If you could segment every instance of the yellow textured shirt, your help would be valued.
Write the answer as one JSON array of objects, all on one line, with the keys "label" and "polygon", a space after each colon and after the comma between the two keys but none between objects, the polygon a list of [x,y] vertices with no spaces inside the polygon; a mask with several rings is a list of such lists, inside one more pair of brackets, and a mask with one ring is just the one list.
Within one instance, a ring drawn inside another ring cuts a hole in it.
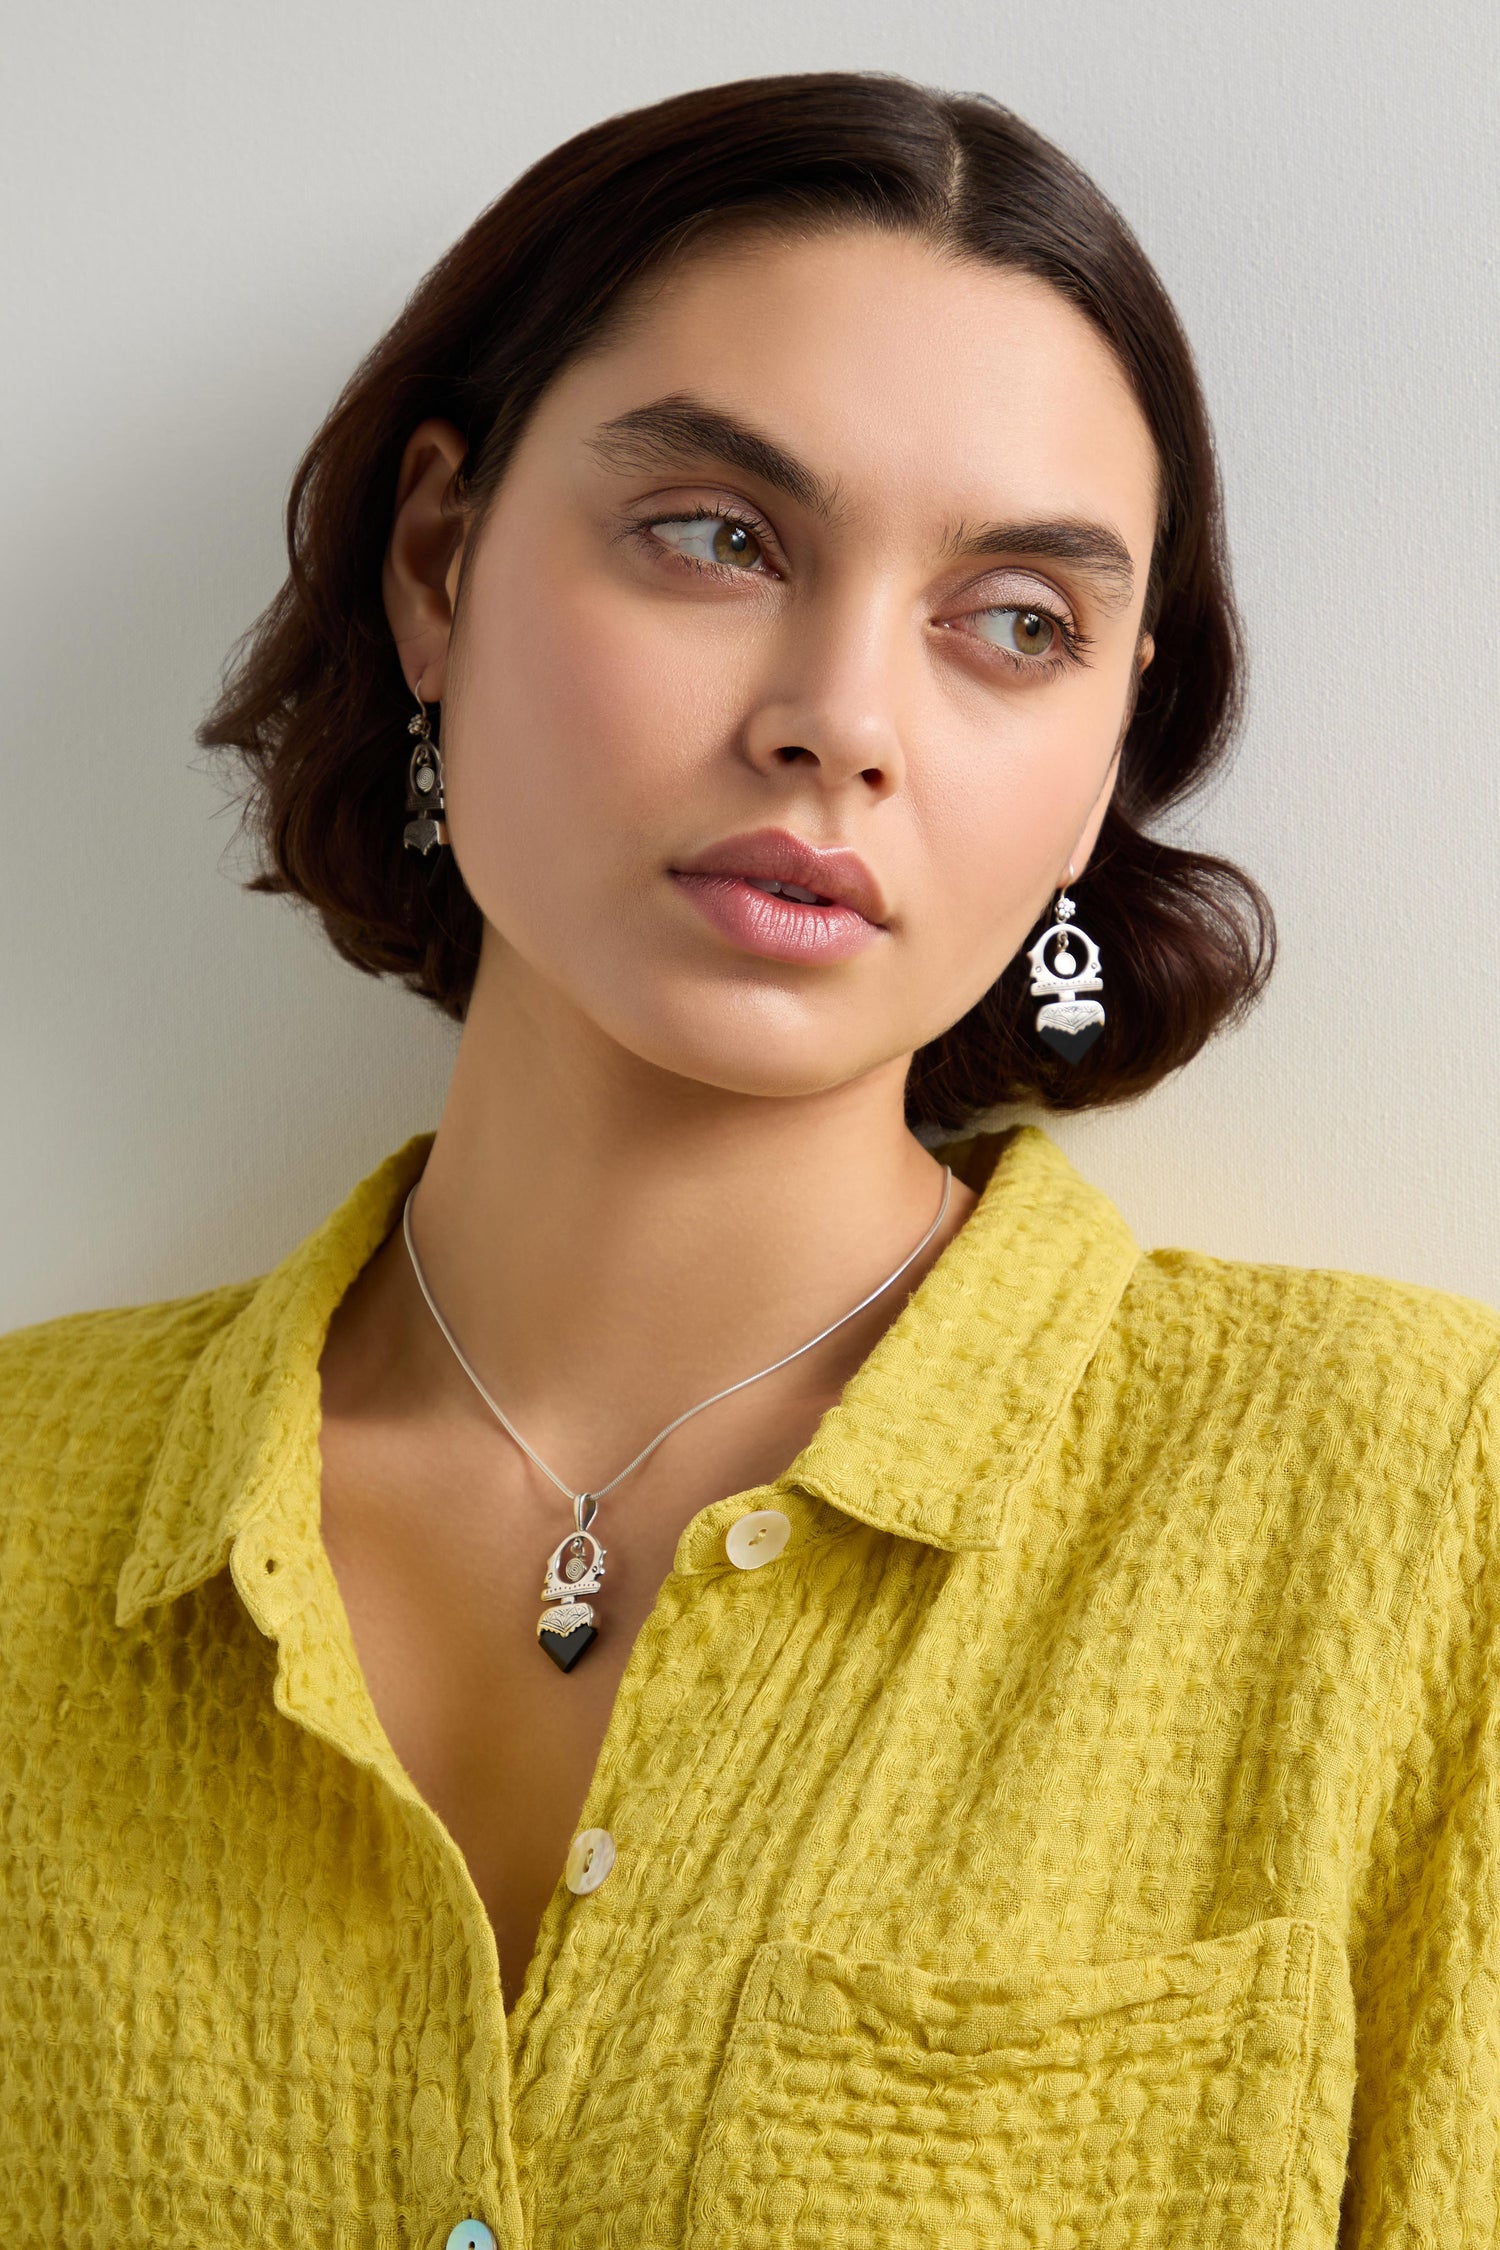
[{"label": "yellow textured shirt", "polygon": [[[614,1838],[613,1870],[587,1895],[558,1884],[509,2020],[489,1924],[455,1843],[398,1764],[371,1705],[319,1530],[318,1359],[332,1308],[393,1225],[431,1137],[408,1141],[267,1277],[160,1304],[74,1314],[0,1339],[0,2237],[8,2250],[485,2250],[488,2229],[505,2250],[1167,2250],[1494,2250],[1500,2215],[1500,1317],[1458,1297],[1345,1275],[1138,1251],[1117,1212],[1035,1127],[945,1151],[983,1197],[782,1478],[697,1513],[630,1657],[581,1822]],[[764,1506],[790,1518],[785,1551],[753,1570],[726,1558],[729,1527]]]}]

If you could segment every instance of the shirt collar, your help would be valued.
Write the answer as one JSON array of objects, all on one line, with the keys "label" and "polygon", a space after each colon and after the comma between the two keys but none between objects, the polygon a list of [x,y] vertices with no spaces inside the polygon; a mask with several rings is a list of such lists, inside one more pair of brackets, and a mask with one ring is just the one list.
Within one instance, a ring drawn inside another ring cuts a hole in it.
[{"label": "shirt collar", "polygon": [[1049,1431],[1079,1384],[1117,1309],[1140,1253],[1124,1219],[1105,1195],[1082,1178],[1057,1144],[1035,1125],[976,1135],[935,1151],[980,1197],[966,1222],[853,1376],[788,1474],[801,1486],[871,1525],[955,1552],[1000,1546],[1010,1494],[1038,1458]]},{"label": "shirt collar", "polygon": [[[1139,1254],[1124,1220],[1040,1128],[1028,1125],[970,1137],[936,1152],[980,1199],[786,1472],[786,1480],[873,1526],[954,1551],[995,1546],[1008,1492],[1033,1461],[1108,1326]],[[129,1624],[153,1603],[187,1592],[223,1567],[241,1530],[285,1502],[284,1484],[304,1470],[320,1407],[318,1366],[333,1310],[398,1220],[404,1197],[422,1170],[435,1135],[417,1133],[386,1159],[250,1293],[194,1362],[175,1401],[146,1489],[135,1538],[118,1577],[116,1622]]]}]

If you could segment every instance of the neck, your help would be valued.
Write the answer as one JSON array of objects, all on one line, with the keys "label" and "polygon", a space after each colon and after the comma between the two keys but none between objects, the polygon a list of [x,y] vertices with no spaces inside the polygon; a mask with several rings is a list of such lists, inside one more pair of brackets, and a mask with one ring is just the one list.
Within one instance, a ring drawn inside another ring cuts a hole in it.
[{"label": "neck", "polygon": [[[508,962],[505,974],[478,979],[444,1108],[412,1209],[412,1231],[430,1289],[471,1364],[536,1449],[563,1473],[617,1460],[690,1404],[789,1352],[856,1304],[913,1250],[939,1211],[944,1168],[911,1134],[902,1117],[903,1056],[854,1082],[803,1097],[771,1098],[724,1091],[655,1067],[615,1045],[524,968]],[[423,1398],[450,1397],[460,1412],[486,1411],[423,1303],[397,1223],[372,1272],[391,1349],[380,1377]],[[974,1195],[954,1180],[942,1227],[894,1287],[770,1383],[839,1386],[859,1363],[972,1209]]]}]

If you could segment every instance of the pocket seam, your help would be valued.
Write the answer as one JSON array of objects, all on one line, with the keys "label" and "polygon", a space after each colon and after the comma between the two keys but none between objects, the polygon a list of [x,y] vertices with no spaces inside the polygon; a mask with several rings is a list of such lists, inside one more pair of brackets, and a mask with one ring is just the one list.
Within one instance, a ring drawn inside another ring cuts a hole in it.
[{"label": "pocket seam", "polygon": [[[939,2048],[924,2051],[953,2066],[941,2073],[944,2085],[955,2085],[982,2080],[988,2065],[999,2063],[1012,2068],[1075,2070],[1084,2066],[1077,2058],[1011,2044],[997,2044],[969,2057]],[[1307,2003],[1293,1999],[1269,2000],[1248,1994],[1218,2009],[1207,2009],[1140,2028],[1174,2035],[1207,2024],[1230,2031],[1257,2017],[1287,2016],[1306,2026]],[[800,2054],[828,2054],[839,2049],[841,2034],[816,2032],[751,2015],[737,2028],[742,2046],[758,2032],[772,2031],[775,2044]],[[1124,2045],[1107,2047],[1097,2059],[1106,2061],[1115,2054],[1148,2063],[1156,2049]],[[872,2056],[923,2053],[894,2040],[870,2042]],[[1169,2051],[1171,2041],[1164,2037],[1157,2046]]]},{"label": "pocket seam", "polygon": [[1283,2174],[1281,2198],[1271,2250],[1280,2250],[1284,2239],[1299,2162],[1303,2152],[1308,2120],[1307,2099],[1312,2070],[1311,2037],[1312,2015],[1322,1948],[1322,1933],[1314,1923],[1303,1923],[1310,1934],[1301,1998],[1301,2034],[1296,2095]]},{"label": "pocket seam", "polygon": [[[1279,1982],[1273,1991],[1256,1993],[1254,1982],[1265,1956],[1265,1947],[1245,1953],[1239,1975],[1226,1996],[1182,2015],[1160,2019],[1169,2026],[1225,2016],[1250,2004],[1306,2012],[1314,1989],[1319,1940],[1318,1925],[1304,1917],[1276,1915],[1159,1952],[1122,1956],[1106,1961],[1071,1958],[1041,1964],[1044,1971],[1055,1969],[1059,1979],[1071,1971],[1106,1971],[1112,1968],[1176,1960],[1195,1951],[1241,1937],[1245,1931],[1285,1925]],[[891,1958],[840,1952],[814,1941],[780,1937],[764,1939],[752,1951],[736,2004],[732,2035],[747,2024],[762,2023],[784,2033],[803,2028],[768,2012],[768,2002],[775,1988],[774,1966],[778,1958],[806,1970],[807,1963],[825,1962],[836,1972],[888,1971],[941,1984],[972,1986],[977,1992],[990,1981],[982,1977],[946,1977]],[[1154,2001],[1124,1999],[1075,2019],[1079,2025],[1154,2005]],[[1002,2039],[984,2052],[1025,2051]],[[1193,2001],[1201,1994],[1179,1995]],[[832,2036],[809,2031],[812,2038]]]}]

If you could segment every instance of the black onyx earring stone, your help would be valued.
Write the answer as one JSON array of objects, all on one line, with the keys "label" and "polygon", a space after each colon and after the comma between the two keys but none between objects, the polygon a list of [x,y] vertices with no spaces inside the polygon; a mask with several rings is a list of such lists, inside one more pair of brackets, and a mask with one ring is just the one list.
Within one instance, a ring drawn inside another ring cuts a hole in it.
[{"label": "black onyx earring stone", "polygon": [[1055,1026],[1048,1026],[1040,1031],[1038,1035],[1043,1043],[1068,1062],[1073,1063],[1080,1061],[1102,1034],[1103,1022],[1096,1021],[1076,1031],[1068,1031]]}]

